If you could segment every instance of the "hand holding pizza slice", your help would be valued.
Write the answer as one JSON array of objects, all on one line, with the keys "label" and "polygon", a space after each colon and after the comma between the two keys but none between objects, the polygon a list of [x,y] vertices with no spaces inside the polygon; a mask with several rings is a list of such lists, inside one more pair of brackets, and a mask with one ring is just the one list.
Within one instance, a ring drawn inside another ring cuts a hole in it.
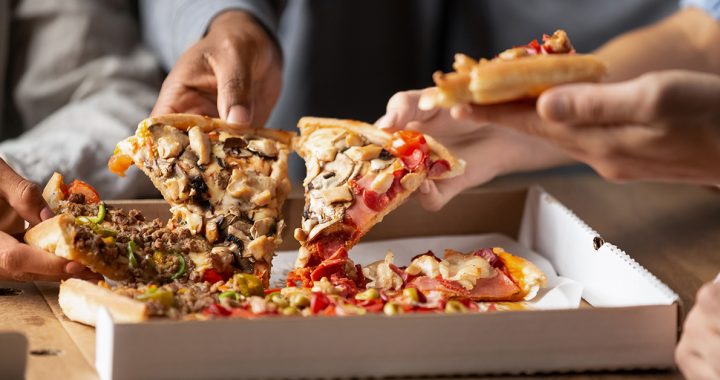
[{"label": "hand holding pizza slice", "polygon": [[562,84],[578,82],[598,82],[605,73],[605,65],[592,55],[577,54],[565,30],[557,30],[552,36],[544,35],[542,45],[535,39],[529,45],[515,47],[504,51],[491,60],[482,59],[477,61],[463,54],[456,54],[453,66],[455,71],[447,74],[438,71],[432,76],[437,86],[427,90],[419,104],[421,109],[431,109],[437,106],[447,108],[462,104],[488,105],[536,97],[549,88]]}]

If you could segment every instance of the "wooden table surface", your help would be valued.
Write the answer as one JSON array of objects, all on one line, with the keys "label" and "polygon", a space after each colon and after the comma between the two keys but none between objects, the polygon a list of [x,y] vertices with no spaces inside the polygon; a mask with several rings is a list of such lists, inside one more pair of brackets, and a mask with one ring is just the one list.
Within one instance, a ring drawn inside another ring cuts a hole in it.
[{"label": "wooden table surface", "polygon": [[[618,245],[680,295],[687,311],[692,307],[696,292],[702,284],[713,279],[720,270],[720,190],[692,186],[659,184],[614,184],[606,182],[585,170],[559,172],[508,177],[492,182],[489,187],[521,186],[538,183],[575,212],[608,241]],[[0,297],[0,330],[12,329],[21,331],[28,337],[31,354],[28,358],[27,379],[54,378],[92,379],[97,377],[93,368],[94,334],[92,329],[69,321],[63,317],[54,305],[49,306],[43,301],[42,292],[49,300],[54,298],[53,285],[0,283],[0,288],[14,287],[24,291],[11,302],[7,297]],[[535,376],[540,379],[681,379],[678,372],[642,372],[574,374]]]}]

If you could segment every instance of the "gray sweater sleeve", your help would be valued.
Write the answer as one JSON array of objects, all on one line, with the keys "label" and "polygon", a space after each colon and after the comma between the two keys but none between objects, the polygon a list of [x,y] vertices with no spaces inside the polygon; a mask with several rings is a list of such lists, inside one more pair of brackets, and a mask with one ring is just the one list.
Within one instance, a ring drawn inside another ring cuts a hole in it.
[{"label": "gray sweater sleeve", "polygon": [[243,10],[254,16],[277,42],[276,32],[283,2],[268,0],[141,0],[141,11],[144,35],[146,41],[156,52],[159,56],[165,69],[169,70],[185,50],[198,40],[202,38],[214,17],[226,10]]}]

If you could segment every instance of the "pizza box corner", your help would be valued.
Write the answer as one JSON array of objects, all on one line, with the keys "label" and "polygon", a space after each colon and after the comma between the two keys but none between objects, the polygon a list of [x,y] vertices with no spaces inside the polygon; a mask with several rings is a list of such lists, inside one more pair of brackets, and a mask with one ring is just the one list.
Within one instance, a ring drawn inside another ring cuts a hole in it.
[{"label": "pizza box corner", "polygon": [[[206,321],[156,321],[138,324],[115,323],[105,310],[101,310],[96,331],[96,366],[102,379],[149,378],[332,378],[434,375],[508,374],[601,370],[662,369],[675,367],[673,353],[677,341],[681,315],[678,295],[619,248],[603,239],[573,213],[540,187],[508,190],[473,190],[460,194],[439,212],[427,212],[412,201],[393,212],[362,241],[376,241],[413,237],[467,235],[489,233],[505,235],[546,258],[560,275],[582,283],[582,306],[570,309],[493,312],[452,315],[436,314],[385,316],[235,319]],[[286,230],[282,250],[297,249],[291,233],[301,219],[303,199],[292,196],[286,204]],[[167,218],[167,206],[161,201],[115,201],[116,206],[141,208],[148,217]]]}]

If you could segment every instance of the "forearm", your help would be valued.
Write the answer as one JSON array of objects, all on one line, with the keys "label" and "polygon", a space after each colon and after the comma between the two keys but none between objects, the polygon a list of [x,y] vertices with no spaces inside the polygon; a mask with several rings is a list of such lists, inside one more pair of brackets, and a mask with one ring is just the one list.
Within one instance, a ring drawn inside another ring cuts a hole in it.
[{"label": "forearm", "polygon": [[274,40],[278,22],[283,6],[282,1],[262,0],[206,0],[202,1],[188,0],[163,1],[153,0],[144,0],[140,3],[145,40],[161,58],[163,66],[168,70],[172,68],[182,53],[204,36],[213,20],[224,12],[233,10],[245,12],[256,20]]},{"label": "forearm", "polygon": [[612,40],[595,52],[608,65],[608,75],[605,81],[614,82],[629,79],[650,71],[676,69],[692,70],[720,74],[720,23],[701,10],[689,7],[655,24],[623,35]]}]

